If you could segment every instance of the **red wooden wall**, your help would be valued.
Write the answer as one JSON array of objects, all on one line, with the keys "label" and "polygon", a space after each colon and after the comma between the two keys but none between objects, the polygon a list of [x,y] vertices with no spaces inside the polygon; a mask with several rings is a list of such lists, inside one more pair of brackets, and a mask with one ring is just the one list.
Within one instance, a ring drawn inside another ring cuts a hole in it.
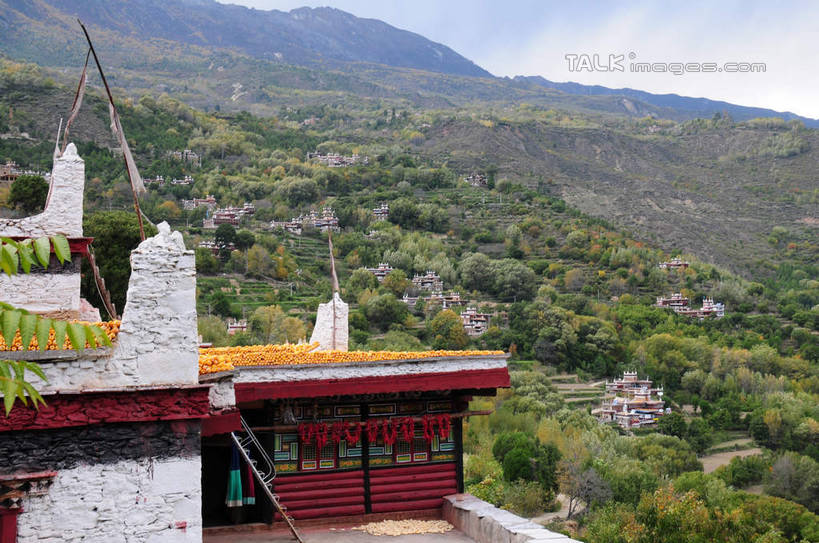
[{"label": "red wooden wall", "polygon": [[[363,469],[355,471],[303,473],[288,475],[281,474],[275,479],[274,492],[294,519],[365,514],[365,481]],[[430,509],[442,506],[444,496],[457,492],[456,463],[429,464],[370,469],[370,500],[372,513]]]},{"label": "red wooden wall", "polygon": [[[275,479],[273,492],[278,495],[282,504],[287,507],[287,512],[295,519],[365,514],[364,481],[364,470],[336,472],[321,472],[293,475],[280,475]],[[277,514],[277,519],[281,517]]]},{"label": "red wooden wall", "polygon": [[409,511],[441,507],[444,496],[457,492],[456,468],[454,463],[413,465],[385,468],[370,468],[370,488],[372,512]]}]

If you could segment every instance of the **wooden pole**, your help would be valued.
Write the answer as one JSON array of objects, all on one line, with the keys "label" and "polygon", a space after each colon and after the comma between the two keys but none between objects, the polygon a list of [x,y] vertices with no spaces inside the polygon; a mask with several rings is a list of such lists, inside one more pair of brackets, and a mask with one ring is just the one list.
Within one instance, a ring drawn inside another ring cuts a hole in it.
[{"label": "wooden pole", "polygon": [[[101,65],[87,30],[81,20],[77,20],[83,31],[96,64],[111,106],[116,114],[116,107],[114,103],[113,97],[106,79]],[[137,215],[140,235],[142,241],[146,240],[145,236],[141,211],[131,175],[129,166],[123,149],[123,157],[125,162],[126,170],[132,190],[135,211]],[[124,134],[121,136],[124,138]]]}]

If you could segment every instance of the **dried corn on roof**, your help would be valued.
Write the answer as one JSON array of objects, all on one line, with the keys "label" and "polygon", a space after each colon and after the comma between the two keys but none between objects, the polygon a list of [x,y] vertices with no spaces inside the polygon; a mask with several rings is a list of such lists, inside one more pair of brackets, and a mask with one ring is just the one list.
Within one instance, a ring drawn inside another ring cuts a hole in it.
[{"label": "dried corn on roof", "polygon": [[209,348],[200,349],[200,374],[204,374],[235,369],[235,367],[252,366],[301,365],[409,360],[444,357],[462,357],[496,355],[502,355],[504,351],[483,351],[479,350],[465,351],[443,350],[412,352],[382,351],[315,351],[319,343],[296,345],[261,345],[237,347]]},{"label": "dried corn on roof", "polygon": [[[11,345],[7,345],[2,335],[0,335],[0,351],[35,351],[39,350],[38,340],[34,335],[27,346],[23,346],[20,332],[18,329]],[[114,321],[100,322],[71,321],[79,324],[99,326],[113,343],[120,331],[121,321],[115,319]],[[69,350],[73,348],[68,337],[64,334],[60,345],[57,345],[55,330],[51,329],[49,332],[49,338],[45,350]],[[87,342],[85,347],[91,347]]]},{"label": "dried corn on roof", "polygon": [[453,526],[446,521],[442,520],[419,520],[408,519],[404,520],[387,520],[371,523],[353,528],[355,530],[363,531],[375,536],[397,536],[415,534],[422,534],[445,533],[453,529]]}]

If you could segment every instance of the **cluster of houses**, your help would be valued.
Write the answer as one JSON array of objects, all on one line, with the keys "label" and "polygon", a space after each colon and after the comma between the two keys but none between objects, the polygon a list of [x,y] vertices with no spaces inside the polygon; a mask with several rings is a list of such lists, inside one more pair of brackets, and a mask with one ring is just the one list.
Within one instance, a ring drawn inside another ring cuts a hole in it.
[{"label": "cluster of houses", "polygon": [[340,232],[339,221],[332,207],[325,206],[319,214],[313,209],[306,215],[300,215],[287,221],[273,221],[269,224],[271,229],[282,229],[289,233],[296,235],[301,235],[304,227],[312,227],[318,229],[323,232],[331,231],[336,232]]},{"label": "cluster of houses", "polygon": [[172,178],[168,183],[164,176],[157,176],[154,178],[143,178],[143,182],[146,187],[151,186],[157,186],[161,187],[167,184],[181,186],[191,185],[195,182],[191,175],[186,175],[181,178],[182,179]]},{"label": "cluster of houses", "polygon": [[218,245],[215,241],[211,240],[203,240],[198,243],[197,247],[199,248],[208,249],[214,256],[218,256],[221,250],[224,249],[228,251],[236,250],[235,244],[231,243],[224,245]]},{"label": "cluster of houses", "polygon": [[168,151],[167,156],[172,159],[179,161],[188,163],[198,167],[201,166],[201,156],[195,152],[189,149],[186,149],[181,151]]},{"label": "cluster of houses", "polygon": [[381,202],[377,207],[373,208],[373,215],[376,221],[384,221],[388,220],[389,216],[389,205],[385,202]]},{"label": "cluster of houses", "polygon": [[479,313],[475,307],[467,307],[460,315],[464,329],[469,337],[476,337],[481,335],[488,331],[490,322],[491,315],[486,313]]},{"label": "cluster of houses", "polygon": [[206,207],[210,209],[214,209],[217,205],[217,201],[213,195],[207,195],[206,198],[196,198],[188,200],[182,199],[183,209],[188,211],[193,210],[200,207]]},{"label": "cluster of houses", "polygon": [[676,313],[685,316],[702,320],[709,317],[718,318],[724,317],[725,313],[725,307],[723,303],[716,302],[710,297],[703,297],[702,308],[693,308],[689,306],[690,300],[680,293],[674,293],[668,297],[657,296],[655,306],[658,307],[671,309]]},{"label": "cluster of houses", "polygon": [[379,263],[377,267],[373,268],[365,268],[375,276],[379,283],[383,282],[384,278],[391,272],[394,270],[388,263]]},{"label": "cluster of houses", "polygon": [[[423,275],[414,275],[413,280],[413,290],[430,292],[427,296],[415,295],[414,296],[405,291],[401,301],[411,308],[415,308],[419,300],[424,301],[424,307],[428,308],[434,305],[440,305],[443,310],[467,305],[467,301],[462,298],[459,292],[443,293],[443,281],[435,271],[428,271]],[[473,307],[467,307],[460,315],[465,330],[469,336],[476,337],[488,331],[491,315],[484,313],[480,313]],[[373,274],[380,284],[393,269],[388,263],[380,263],[376,268],[365,268]]]},{"label": "cluster of houses", "polygon": [[329,167],[344,167],[353,166],[358,164],[365,165],[369,164],[369,158],[366,156],[361,156],[357,154],[349,155],[342,155],[333,153],[325,154],[317,152],[307,153],[307,159],[312,160]]},{"label": "cluster of houses", "polygon": [[454,292],[447,294],[440,292],[433,292],[427,296],[410,296],[408,292],[403,295],[402,301],[411,308],[415,307],[420,299],[425,302],[425,307],[429,307],[432,305],[441,305],[442,309],[449,309],[453,307],[466,305],[467,302],[461,298],[460,293]]},{"label": "cluster of houses", "polygon": [[248,323],[246,319],[236,320],[235,319],[227,323],[227,331],[230,336],[234,335],[238,333],[246,332],[248,327]]},{"label": "cluster of houses", "polygon": [[465,177],[464,179],[470,186],[477,187],[488,187],[488,181],[487,176],[478,173],[474,173]]},{"label": "cluster of houses", "polygon": [[591,412],[602,422],[613,422],[624,428],[640,428],[656,424],[659,418],[670,412],[670,408],[666,408],[663,398],[663,387],[656,388],[650,379],[640,379],[636,371],[624,372],[623,377],[610,382],[605,381],[606,395],[600,407]]},{"label": "cluster of houses", "polygon": [[658,264],[658,269],[685,269],[689,267],[689,262],[685,261],[678,257],[674,257],[668,261],[665,261]]},{"label": "cluster of houses", "polygon": [[256,211],[255,206],[251,203],[246,203],[241,207],[227,207],[216,210],[210,218],[203,219],[203,228],[212,229],[221,224],[230,224],[235,226],[239,225],[240,221],[243,217],[253,215]]},{"label": "cluster of houses", "polygon": [[9,186],[21,175],[35,175],[43,177],[46,181],[50,181],[50,173],[21,168],[13,161],[9,160],[4,164],[0,166],[0,187]]},{"label": "cluster of houses", "polygon": [[443,281],[439,275],[436,272],[428,270],[424,275],[415,274],[412,280],[413,286],[419,290],[435,292],[443,291]]}]

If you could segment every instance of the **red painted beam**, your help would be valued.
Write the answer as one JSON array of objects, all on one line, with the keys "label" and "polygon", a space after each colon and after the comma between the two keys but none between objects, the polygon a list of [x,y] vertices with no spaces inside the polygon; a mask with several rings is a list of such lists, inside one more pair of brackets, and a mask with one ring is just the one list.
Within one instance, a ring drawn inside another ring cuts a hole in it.
[{"label": "red painted beam", "polygon": [[310,482],[290,483],[285,481],[279,482],[278,477],[274,483],[277,492],[284,492],[310,489],[319,490],[319,489],[345,487],[358,486],[363,486],[363,476],[357,478],[353,478],[336,480],[327,480],[317,479]]},{"label": "red painted beam", "polygon": [[312,482],[318,480],[334,480],[350,478],[363,478],[363,470],[350,470],[352,471],[330,472],[320,472],[293,474],[281,474],[276,477],[276,483],[282,482],[283,483]]},{"label": "red painted beam", "polygon": [[208,395],[209,391],[208,385],[182,388],[143,390],[130,390],[51,395],[45,397],[46,405],[34,410],[30,403],[26,407],[18,404],[7,416],[0,410],[0,432],[26,430],[36,430],[83,426],[104,423],[139,422],[201,419],[208,415],[210,407]]},{"label": "red painted beam", "polygon": [[[92,243],[94,238],[86,237],[81,237],[79,238],[67,238],[71,254],[76,255],[78,254],[84,256],[88,256],[88,248]],[[22,236],[11,236],[11,239],[18,241],[22,241],[26,239],[37,239],[35,238],[30,238]],[[53,246],[52,251],[53,253]]]},{"label": "red painted beam", "polygon": [[447,480],[455,477],[455,470],[447,472],[423,473],[400,475],[386,476],[384,477],[371,475],[371,484],[387,485],[399,483],[420,482]]},{"label": "red painted beam", "polygon": [[210,415],[202,420],[202,437],[207,437],[220,434],[226,434],[234,431],[241,430],[241,415],[239,410],[234,410],[229,412]]},{"label": "red painted beam", "polygon": [[236,402],[249,402],[266,399],[303,398],[325,397],[344,395],[358,395],[393,392],[420,391],[459,390],[465,389],[492,390],[510,386],[510,377],[506,367],[487,369],[432,373],[410,374],[398,376],[378,376],[343,379],[330,379],[282,382],[257,382],[235,383]]}]

